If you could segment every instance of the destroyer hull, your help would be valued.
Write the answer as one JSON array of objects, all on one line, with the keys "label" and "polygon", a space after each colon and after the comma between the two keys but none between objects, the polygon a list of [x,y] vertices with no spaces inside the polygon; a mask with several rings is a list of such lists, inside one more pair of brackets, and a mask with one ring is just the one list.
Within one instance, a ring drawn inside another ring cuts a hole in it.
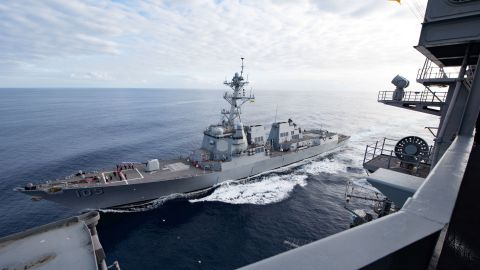
[{"label": "destroyer hull", "polygon": [[168,196],[174,194],[185,194],[210,188],[227,180],[237,180],[260,174],[267,171],[283,167],[321,154],[332,150],[345,144],[347,139],[340,141],[337,140],[323,143],[322,144],[293,152],[284,152],[283,154],[274,156],[267,156],[260,154],[254,161],[250,155],[246,160],[239,159],[234,162],[230,162],[229,166],[218,172],[206,172],[202,174],[190,177],[166,180],[152,181],[145,182],[125,181],[125,183],[114,185],[104,185],[95,187],[81,188],[67,188],[60,191],[51,193],[43,190],[19,190],[22,192],[31,196],[48,200],[65,205],[76,210],[113,208],[141,202],[145,202]]}]

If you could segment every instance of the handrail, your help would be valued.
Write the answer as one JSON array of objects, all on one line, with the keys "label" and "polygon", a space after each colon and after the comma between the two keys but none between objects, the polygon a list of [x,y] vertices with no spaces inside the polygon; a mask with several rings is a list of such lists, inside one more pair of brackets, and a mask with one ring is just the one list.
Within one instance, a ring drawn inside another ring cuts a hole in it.
[{"label": "handrail", "polygon": [[443,68],[433,67],[428,67],[430,68],[423,69],[419,69],[417,73],[417,80],[434,79],[454,79],[458,78],[459,71],[444,72]]},{"label": "handrail", "polygon": [[[419,92],[421,91],[405,91],[401,101],[408,102],[424,102],[441,103],[445,103],[448,92],[443,92],[425,91]],[[379,91],[377,97],[377,101],[397,101],[393,99],[394,91]]]},{"label": "handrail", "polygon": [[438,127],[425,127],[425,129],[426,129],[436,138],[437,137],[436,133],[433,132],[432,129],[437,129],[438,131]]},{"label": "handrail", "polygon": [[[429,92],[440,102],[444,102],[446,100],[442,100],[435,94],[438,92],[432,91],[427,85],[425,89]],[[444,93],[449,93],[447,92],[446,92]],[[446,99],[446,94],[445,97]]]},{"label": "handrail", "polygon": [[424,64],[422,68],[418,69],[416,79],[418,80],[433,79],[454,79],[458,78],[459,72],[460,71],[455,71],[445,72],[444,68],[442,67],[437,67],[433,66],[433,62],[430,59],[426,58]]},{"label": "handrail", "polygon": [[[378,140],[375,144],[375,146],[367,145],[364,153],[363,164],[364,164],[374,159],[375,157],[383,155],[384,156],[388,156],[389,159],[387,168],[390,169],[391,162],[392,158],[398,159],[396,154],[400,154],[404,156],[411,157],[415,157],[415,155],[410,155],[393,150],[398,140],[396,140],[387,138],[383,138],[383,141],[380,146]],[[431,165],[431,146],[429,152],[429,158],[426,160],[420,159],[414,162],[410,161],[402,161],[402,162],[418,166],[423,165]],[[390,141],[396,142],[393,144],[389,144]]]},{"label": "handrail", "polygon": [[[397,212],[376,220],[330,236],[306,245],[260,261],[242,268],[243,270],[296,269],[300,270],[307,269],[316,269],[320,267],[324,269],[358,269],[372,264],[389,255],[440,231],[448,224],[453,211],[473,143],[473,137],[458,136],[445,153],[412,198],[408,199],[402,209]],[[350,254],[347,260],[338,260],[346,255]]]},{"label": "handrail", "polygon": [[419,80],[428,80],[432,79],[437,80],[445,79],[450,80],[454,80],[463,79],[463,80],[467,86],[470,86],[473,80],[474,75],[476,67],[475,65],[469,66],[469,70],[463,75],[465,76],[460,76],[460,70],[446,72],[443,67],[433,67],[433,62],[427,58],[422,68],[418,68],[416,79]]}]

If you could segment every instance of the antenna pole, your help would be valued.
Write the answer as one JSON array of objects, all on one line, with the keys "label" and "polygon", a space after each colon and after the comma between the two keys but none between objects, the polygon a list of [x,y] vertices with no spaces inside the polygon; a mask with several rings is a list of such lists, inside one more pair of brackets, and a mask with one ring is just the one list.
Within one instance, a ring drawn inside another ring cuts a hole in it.
[{"label": "antenna pole", "polygon": [[221,110],[224,118],[222,118],[226,120],[225,125],[226,126],[233,129],[234,127],[234,121],[237,117],[241,122],[241,107],[245,102],[254,100],[254,96],[245,96],[246,89],[244,88],[249,82],[244,80],[243,76],[244,66],[244,59],[245,58],[241,57],[241,74],[236,73],[230,82],[225,80],[224,84],[230,87],[234,92],[230,94],[226,92],[224,95],[224,99],[230,104],[230,110]]},{"label": "antenna pole", "polygon": [[276,123],[278,108],[278,103],[276,106],[276,111],[275,116],[274,123]]},{"label": "antenna pole", "polygon": [[241,57],[241,63],[242,61],[241,68],[241,76],[243,76],[244,64],[244,59],[245,58]]}]

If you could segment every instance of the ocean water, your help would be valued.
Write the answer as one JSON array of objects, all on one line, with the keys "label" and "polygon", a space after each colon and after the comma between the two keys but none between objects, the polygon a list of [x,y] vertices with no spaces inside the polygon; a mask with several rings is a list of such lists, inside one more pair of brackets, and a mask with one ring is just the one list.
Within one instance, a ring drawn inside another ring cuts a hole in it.
[{"label": "ocean water", "polygon": [[[364,146],[384,136],[399,138],[409,135],[419,135],[431,143],[432,137],[423,127],[439,124],[436,117],[376,103],[376,92],[340,91],[319,91],[315,92],[259,90],[254,93],[258,101],[244,105],[242,119],[245,124],[268,124],[274,121],[291,118],[303,128],[323,128],[353,136],[347,146],[293,166],[264,174],[244,182],[226,182],[205,197],[159,200],[147,207],[128,211],[102,211],[98,231],[109,262],[119,260],[122,269],[233,269],[268,257],[347,229],[352,217],[344,208],[345,183],[349,180],[364,185],[366,175],[362,169]],[[109,167],[123,161],[143,161],[154,158],[168,159],[187,154],[200,145],[204,128],[219,121],[221,108],[227,106],[222,97],[223,91],[212,90],[136,89],[0,89],[0,237],[8,234],[77,214],[68,208],[46,201],[33,202],[27,196],[13,191],[14,187],[61,177],[81,169],[86,170]]]}]

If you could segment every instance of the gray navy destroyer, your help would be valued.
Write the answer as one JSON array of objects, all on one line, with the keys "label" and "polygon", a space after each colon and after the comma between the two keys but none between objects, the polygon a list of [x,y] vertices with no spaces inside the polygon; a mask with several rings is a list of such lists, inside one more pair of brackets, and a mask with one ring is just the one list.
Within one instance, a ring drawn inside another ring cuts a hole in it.
[{"label": "gray navy destroyer", "polygon": [[220,123],[211,125],[205,129],[201,147],[193,151],[189,157],[170,160],[153,159],[143,163],[122,163],[109,170],[86,173],[82,171],[62,179],[39,184],[29,184],[16,190],[32,196],[32,199],[44,199],[56,202],[79,210],[130,207],[174,194],[186,194],[211,188],[225,181],[243,179],[304,160],[334,149],[346,143],[349,136],[318,129],[304,129],[291,120],[273,123],[268,127],[261,125],[243,125],[241,117],[241,109],[244,104],[255,99],[252,94],[246,95],[245,86],[249,83],[243,76],[244,67],[242,58],[241,72],[234,75],[231,81],[224,82],[232,91],[226,91],[223,97],[230,105],[230,109],[223,109]]}]

